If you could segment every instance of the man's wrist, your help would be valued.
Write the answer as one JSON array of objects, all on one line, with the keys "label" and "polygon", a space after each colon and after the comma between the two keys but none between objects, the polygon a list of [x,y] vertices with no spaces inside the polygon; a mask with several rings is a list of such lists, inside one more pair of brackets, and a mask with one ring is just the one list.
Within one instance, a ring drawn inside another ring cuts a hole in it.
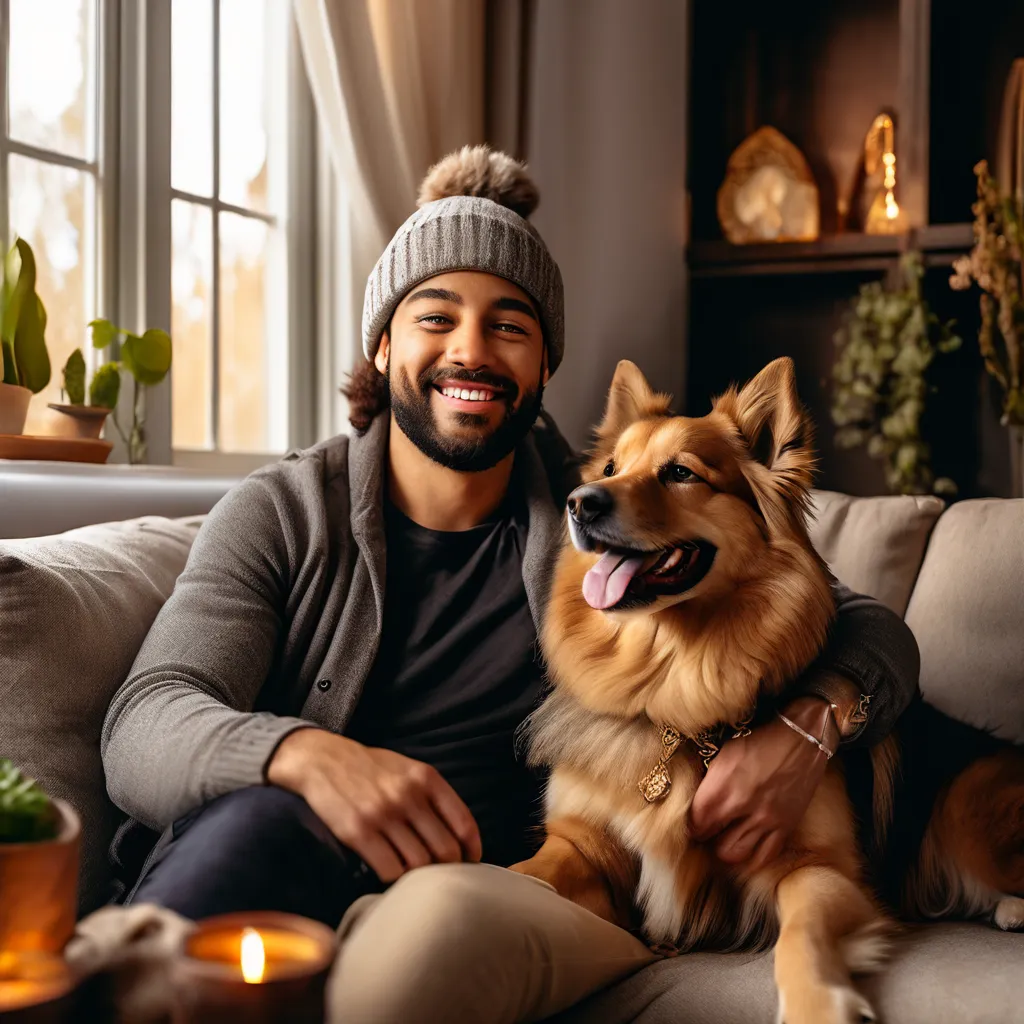
[{"label": "man's wrist", "polygon": [[834,755],[841,741],[841,735],[835,712],[835,706],[828,700],[815,695],[806,694],[795,698],[781,709],[781,713],[802,731],[820,741],[821,745]]},{"label": "man's wrist", "polygon": [[845,740],[856,734],[866,721],[866,706],[869,699],[862,695],[856,683],[836,671],[827,670],[813,673],[801,681],[797,691],[803,696],[813,696],[831,705],[840,737]]}]

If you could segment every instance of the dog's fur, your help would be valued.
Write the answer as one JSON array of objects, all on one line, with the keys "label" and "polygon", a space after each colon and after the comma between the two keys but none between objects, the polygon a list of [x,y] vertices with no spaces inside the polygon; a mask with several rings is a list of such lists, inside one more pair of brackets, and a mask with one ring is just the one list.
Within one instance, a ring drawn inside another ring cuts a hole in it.
[{"label": "dog's fur", "polygon": [[[781,1015],[789,1024],[824,1024],[874,1018],[870,1005],[851,983],[850,974],[878,967],[883,958],[893,921],[865,880],[865,863],[840,758],[833,759],[800,825],[777,861],[754,873],[722,864],[707,846],[688,839],[690,803],[705,770],[693,744],[685,741],[669,762],[672,788],[662,801],[646,804],[637,785],[661,757],[661,726],[670,725],[689,737],[718,724],[743,720],[756,704],[779,698],[822,649],[834,612],[830,573],[808,540],[805,519],[814,464],[811,424],[797,396],[792,361],[778,358],[742,389],[730,388],[703,418],[671,416],[667,396],[655,394],[633,363],[619,363],[585,480],[610,492],[615,510],[603,520],[597,547],[652,552],[699,539],[716,547],[712,565],[691,589],[624,610],[597,611],[584,600],[581,584],[594,563],[594,537],[568,518],[580,550],[567,543],[557,565],[542,643],[553,690],[526,726],[531,761],[552,768],[546,796],[546,840],[537,854],[514,869],[539,877],[586,908],[627,928],[639,920],[647,941],[683,949],[751,947],[776,939],[775,964]],[[905,887],[908,908],[919,913],[992,913],[1000,927],[1021,927],[1024,889],[1024,754],[1010,748],[972,764],[938,796],[919,859]],[[874,750],[876,839],[885,837],[898,758],[895,738]],[[682,464],[700,479],[675,480],[670,469]]]}]

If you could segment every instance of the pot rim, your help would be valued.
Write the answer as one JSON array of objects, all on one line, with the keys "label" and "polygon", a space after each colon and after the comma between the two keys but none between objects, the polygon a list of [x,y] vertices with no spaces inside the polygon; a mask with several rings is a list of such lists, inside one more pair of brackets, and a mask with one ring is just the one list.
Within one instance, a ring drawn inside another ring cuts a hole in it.
[{"label": "pot rim", "polygon": [[113,410],[102,406],[82,405],[76,405],[68,403],[59,403],[49,402],[46,407],[76,418],[91,419],[108,416]]}]

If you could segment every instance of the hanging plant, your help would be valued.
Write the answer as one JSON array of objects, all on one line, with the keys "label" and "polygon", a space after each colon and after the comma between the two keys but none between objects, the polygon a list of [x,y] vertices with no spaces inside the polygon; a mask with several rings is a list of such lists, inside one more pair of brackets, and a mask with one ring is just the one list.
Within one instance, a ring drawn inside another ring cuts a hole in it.
[{"label": "hanging plant", "polygon": [[977,179],[977,199],[973,205],[975,243],[970,254],[954,261],[954,273],[949,283],[956,290],[966,290],[976,281],[980,288],[981,325],[979,333],[979,345],[987,371],[997,380],[1003,392],[1002,425],[1024,427],[1024,203],[1019,196],[1002,195],[999,183],[990,175],[987,161],[981,161],[974,168]]},{"label": "hanging plant", "polygon": [[838,351],[833,370],[832,418],[837,428],[835,443],[842,448],[865,447],[869,455],[885,462],[886,483],[891,492],[906,494],[956,494],[956,484],[948,478],[935,479],[930,463],[930,448],[921,435],[920,425],[928,395],[936,390],[928,381],[928,371],[937,354],[956,350],[962,341],[953,331],[954,322],[941,323],[921,295],[923,264],[920,254],[912,251],[900,259],[900,281],[896,289],[887,289],[878,281],[862,286],[844,323],[834,336]]}]

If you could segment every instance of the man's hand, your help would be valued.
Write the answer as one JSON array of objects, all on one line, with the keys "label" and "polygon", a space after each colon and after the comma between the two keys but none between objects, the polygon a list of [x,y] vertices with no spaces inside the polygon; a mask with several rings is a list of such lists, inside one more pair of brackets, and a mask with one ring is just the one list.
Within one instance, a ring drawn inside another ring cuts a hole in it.
[{"label": "man's hand", "polygon": [[[778,719],[757,728],[749,736],[724,743],[694,795],[690,813],[692,836],[699,841],[715,840],[715,853],[728,864],[748,863],[748,871],[759,870],[778,856],[792,831],[801,820],[828,764],[824,753]],[[800,697],[787,706],[782,713],[811,734],[820,738],[827,725],[826,744],[838,742],[838,732],[828,720],[832,713],[828,703],[817,697]]]},{"label": "man's hand", "polygon": [[384,883],[394,881],[407,870],[434,862],[478,861],[481,856],[481,840],[475,820],[463,801],[433,767],[385,749],[366,747],[351,739],[310,727],[288,735],[278,747],[267,768],[267,781],[301,795],[341,842],[360,855]]}]

